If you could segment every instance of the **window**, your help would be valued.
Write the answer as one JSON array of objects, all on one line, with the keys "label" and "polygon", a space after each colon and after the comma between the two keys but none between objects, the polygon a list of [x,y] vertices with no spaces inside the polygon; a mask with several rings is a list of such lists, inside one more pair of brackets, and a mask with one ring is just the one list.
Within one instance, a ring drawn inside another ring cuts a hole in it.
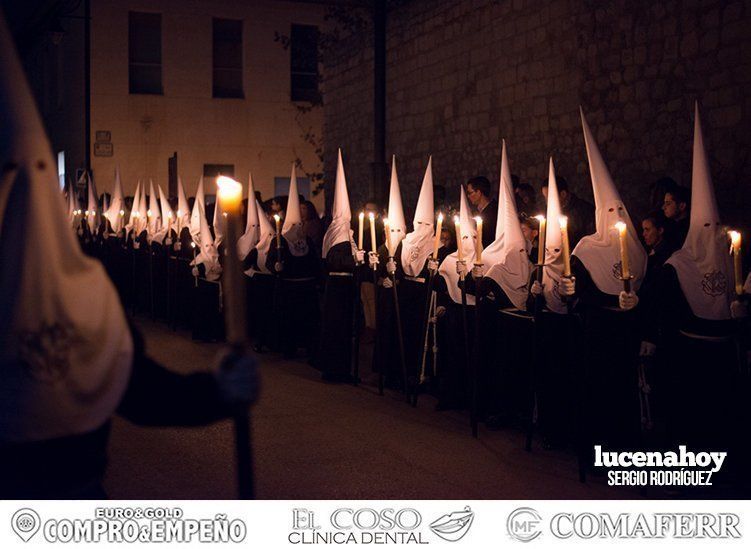
[{"label": "window", "polygon": [[214,18],[213,26],[213,97],[220,98],[243,98],[242,45],[242,21],[237,20],[218,19]]},{"label": "window", "polygon": [[291,28],[290,46],[291,54],[291,100],[313,102],[319,100],[318,79],[318,28],[314,26],[293,24]]},{"label": "window", "polygon": [[57,164],[59,184],[61,190],[65,189],[66,178],[65,169],[65,151],[59,151],[57,155]]},{"label": "window", "polygon": [[203,171],[204,177],[217,177],[223,175],[229,177],[234,177],[234,165],[214,164],[204,164]]},{"label": "window", "polygon": [[161,25],[161,14],[134,12],[129,12],[129,93],[134,94],[162,94]]}]

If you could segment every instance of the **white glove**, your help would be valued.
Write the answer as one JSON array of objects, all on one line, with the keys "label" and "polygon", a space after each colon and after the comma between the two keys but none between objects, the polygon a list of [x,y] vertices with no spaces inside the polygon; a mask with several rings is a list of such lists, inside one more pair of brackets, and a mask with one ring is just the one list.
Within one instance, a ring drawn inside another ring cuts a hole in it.
[{"label": "white glove", "polygon": [[276,263],[275,261],[274,268],[275,272],[280,273],[283,271],[283,263],[279,261],[277,261]]},{"label": "white glove", "polygon": [[393,258],[390,257],[387,262],[386,267],[387,272],[389,275],[393,275],[396,271],[396,264]]},{"label": "white glove", "polygon": [[364,262],[365,253],[364,250],[358,249],[355,253],[356,262],[359,264],[363,264]]},{"label": "white glove", "polygon": [[730,307],[731,317],[734,319],[742,319],[748,317],[748,312],[747,307],[745,303],[737,299],[731,302]]},{"label": "white glove", "polygon": [[655,355],[656,351],[656,345],[650,342],[646,341],[642,341],[641,343],[639,355],[641,357],[651,357]]},{"label": "white glove", "polygon": [[535,297],[537,297],[542,294],[543,290],[543,286],[539,281],[535,280],[532,284],[530,288],[530,293]]},{"label": "white glove", "polygon": [[198,277],[200,273],[198,267],[193,267],[191,272],[194,277]]},{"label": "white glove", "polygon": [[369,266],[371,268],[375,268],[379,263],[379,258],[377,253],[370,251],[372,252],[368,252],[368,256]]},{"label": "white glove", "polygon": [[435,312],[435,314],[430,320],[431,323],[437,323],[439,318],[445,315],[447,309],[443,306],[437,306]]},{"label": "white glove", "polygon": [[472,277],[478,279],[483,277],[484,275],[484,265],[482,264],[475,264],[472,269]]},{"label": "white glove", "polygon": [[460,261],[456,261],[456,271],[459,276],[462,277],[466,276],[467,270],[466,262],[464,260]]},{"label": "white glove", "polygon": [[746,294],[751,294],[751,272],[750,272],[745,281],[743,288],[743,292]]},{"label": "white glove", "polygon": [[172,239],[170,238],[166,238],[164,242],[164,243],[166,246],[170,246],[172,243]]},{"label": "white glove", "polygon": [[562,296],[570,297],[574,295],[576,290],[575,283],[575,277],[561,277],[559,285],[559,294]]},{"label": "white glove", "polygon": [[437,271],[439,267],[439,263],[437,259],[430,257],[427,262],[427,267],[429,271],[433,271],[433,272]]},{"label": "white glove", "polygon": [[393,283],[391,279],[392,278],[386,277],[382,279],[382,284],[384,288],[391,288],[393,287]]},{"label": "white glove", "polygon": [[619,295],[619,307],[624,310],[628,311],[636,307],[639,301],[639,299],[635,292],[629,292],[621,291]]}]

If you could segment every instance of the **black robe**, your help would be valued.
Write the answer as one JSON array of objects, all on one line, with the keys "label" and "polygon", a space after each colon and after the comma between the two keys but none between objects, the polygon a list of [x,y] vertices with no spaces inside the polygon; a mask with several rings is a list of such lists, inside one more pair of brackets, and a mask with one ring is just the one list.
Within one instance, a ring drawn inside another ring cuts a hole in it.
[{"label": "black robe", "polygon": [[[375,275],[377,281],[376,288],[376,334],[373,361],[373,370],[385,375],[385,387],[403,390],[403,378],[398,329],[396,315],[396,306],[394,298],[394,289],[383,287],[384,280],[389,277],[386,266],[388,261],[388,251],[385,244],[378,247],[379,263]],[[398,294],[403,274],[400,261],[395,260],[396,264],[395,278]],[[396,255],[400,254],[401,242],[397,250]],[[373,276],[372,269],[369,276]]]},{"label": "black robe", "polygon": [[582,380],[582,404],[583,438],[581,442],[592,452],[594,444],[600,444],[604,449],[625,449],[633,446],[637,443],[640,431],[640,417],[638,394],[637,360],[639,349],[639,335],[638,326],[639,306],[629,311],[620,310],[617,297],[600,291],[595,284],[585,266],[575,255],[571,257],[572,274],[576,277],[576,308],[582,319],[582,365],[584,369]]},{"label": "black robe", "polygon": [[279,349],[277,328],[273,312],[278,284],[277,277],[269,273],[260,270],[258,263],[258,250],[254,247],[243,262],[243,271],[253,270],[252,276],[245,275],[247,304],[246,311],[249,338],[256,343],[258,350],[265,348],[275,350]]},{"label": "black robe", "polygon": [[299,347],[304,347],[308,358],[313,359],[317,347],[320,325],[320,313],[317,288],[320,274],[320,261],[315,252],[315,246],[308,240],[308,253],[302,257],[290,254],[286,239],[281,238],[282,245],[279,253],[277,252],[276,239],[272,242],[266,261],[266,268],[275,273],[274,265],[280,258],[284,268],[278,275],[278,288],[274,310],[277,321],[280,349],[288,359],[295,356]]},{"label": "black robe", "polygon": [[328,251],[325,262],[325,282],[320,343],[315,363],[316,367],[321,370],[325,379],[332,381],[348,381],[351,377],[353,338],[357,331],[359,318],[355,318],[355,306],[359,299],[359,285],[356,278],[361,268],[356,266],[350,242],[340,242]]}]

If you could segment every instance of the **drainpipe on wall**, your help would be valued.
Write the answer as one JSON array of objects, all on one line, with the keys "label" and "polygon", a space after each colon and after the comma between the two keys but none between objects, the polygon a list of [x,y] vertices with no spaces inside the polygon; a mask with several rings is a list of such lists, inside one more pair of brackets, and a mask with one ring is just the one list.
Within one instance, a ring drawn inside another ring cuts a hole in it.
[{"label": "drainpipe on wall", "polygon": [[385,188],[387,166],[385,153],[386,145],[386,15],[386,0],[374,0],[373,5],[374,39],[374,137],[373,178],[370,190],[370,196],[375,198],[380,205],[384,205],[386,196]]}]

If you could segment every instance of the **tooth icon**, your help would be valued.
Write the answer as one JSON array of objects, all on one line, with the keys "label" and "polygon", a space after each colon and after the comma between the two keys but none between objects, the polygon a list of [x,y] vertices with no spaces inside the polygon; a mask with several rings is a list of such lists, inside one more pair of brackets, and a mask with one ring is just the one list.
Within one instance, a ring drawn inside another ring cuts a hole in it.
[{"label": "tooth icon", "polygon": [[468,531],[474,519],[474,513],[468,505],[463,511],[450,513],[442,516],[429,525],[430,529],[438,536],[444,540],[452,542],[460,540]]},{"label": "tooth icon", "polygon": [[24,542],[28,542],[36,533],[40,527],[40,520],[39,516],[34,510],[27,508],[23,508],[16,511],[12,518],[12,529]]}]

